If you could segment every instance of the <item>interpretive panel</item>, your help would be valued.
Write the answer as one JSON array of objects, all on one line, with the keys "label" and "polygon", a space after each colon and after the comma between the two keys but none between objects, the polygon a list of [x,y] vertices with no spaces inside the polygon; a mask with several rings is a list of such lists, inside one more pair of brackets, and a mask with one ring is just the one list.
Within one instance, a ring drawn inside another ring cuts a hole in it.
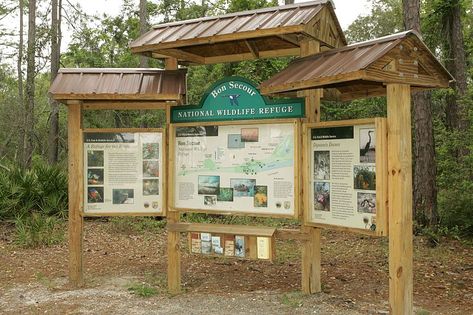
[{"label": "interpretive panel", "polygon": [[121,129],[119,130],[87,130],[84,134],[84,214],[157,214],[161,214],[163,210],[163,173],[164,169],[163,162],[163,134],[161,130],[148,130],[141,132],[136,132]]},{"label": "interpretive panel", "polygon": [[295,207],[295,179],[294,164],[296,148],[295,144],[296,124],[292,123],[258,124],[211,125],[175,126],[170,130],[173,135],[174,175],[174,207],[182,211],[193,209],[219,213],[238,212],[250,213],[256,215],[268,215],[273,214],[285,216],[293,216]]},{"label": "interpretive panel", "polygon": [[[379,161],[384,149],[379,147],[385,145],[385,142],[379,140],[384,136],[379,134],[374,118],[372,122],[364,121],[351,121],[349,126],[339,122],[332,126],[327,122],[325,125],[309,128],[307,134],[309,138],[308,153],[310,184],[309,190],[310,194],[309,201],[308,222],[339,226],[376,232],[380,224],[378,213],[384,210],[384,204],[377,195],[383,188],[382,177],[378,180],[377,175],[383,168],[385,156]],[[384,120],[379,119],[378,125]]]}]

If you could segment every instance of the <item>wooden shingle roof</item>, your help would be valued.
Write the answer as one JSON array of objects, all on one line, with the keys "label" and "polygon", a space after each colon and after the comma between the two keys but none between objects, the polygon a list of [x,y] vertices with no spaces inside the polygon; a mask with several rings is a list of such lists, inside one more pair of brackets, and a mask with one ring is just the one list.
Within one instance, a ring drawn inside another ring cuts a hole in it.
[{"label": "wooden shingle roof", "polygon": [[308,38],[318,40],[322,46],[330,48],[340,47],[346,45],[346,41],[335,14],[331,0],[317,0],[315,1],[235,13],[219,16],[201,18],[157,25],[134,41],[130,45],[132,52],[160,58],[166,57],[177,57],[180,61],[201,64],[207,64],[269,57],[299,55],[300,41]]},{"label": "wooden shingle roof", "polygon": [[340,99],[345,100],[362,97],[385,95],[385,83],[404,83],[409,84],[415,89],[442,87],[448,87],[449,83],[453,78],[450,74],[429,50],[414,30],[404,32],[328,51],[293,61],[288,67],[260,85],[262,94],[284,93],[313,88],[337,88]]}]

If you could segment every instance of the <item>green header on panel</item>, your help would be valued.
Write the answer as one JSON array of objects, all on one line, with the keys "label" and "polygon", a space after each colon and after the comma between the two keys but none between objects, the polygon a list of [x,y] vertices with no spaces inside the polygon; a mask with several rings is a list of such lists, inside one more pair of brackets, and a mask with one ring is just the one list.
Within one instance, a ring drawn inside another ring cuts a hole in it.
[{"label": "green header on panel", "polygon": [[171,109],[171,123],[198,122],[240,120],[267,119],[296,118],[300,118],[304,117],[304,99],[291,99],[269,100],[262,96],[252,82],[240,77],[229,77],[215,83],[204,95],[199,105],[176,106]]}]

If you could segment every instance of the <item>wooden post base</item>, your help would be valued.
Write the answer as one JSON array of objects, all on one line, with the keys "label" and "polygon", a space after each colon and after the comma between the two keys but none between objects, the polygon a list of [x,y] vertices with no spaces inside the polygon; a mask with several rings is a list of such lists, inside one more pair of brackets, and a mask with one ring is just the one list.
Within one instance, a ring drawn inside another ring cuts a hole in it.
[{"label": "wooden post base", "polygon": [[302,264],[301,273],[302,289],[303,293],[310,294],[321,292],[321,267],[320,245],[321,231],[319,228],[309,227],[307,226],[302,228],[303,232],[308,234],[308,240],[303,243],[302,250]]},{"label": "wooden post base", "polygon": [[[180,242],[180,232],[177,232],[168,230],[168,245],[167,249],[168,255],[168,287],[169,293],[173,294],[177,294],[181,292],[181,271]],[[179,212],[175,212],[167,211],[167,218],[168,224],[178,223],[180,219],[180,215]]]}]

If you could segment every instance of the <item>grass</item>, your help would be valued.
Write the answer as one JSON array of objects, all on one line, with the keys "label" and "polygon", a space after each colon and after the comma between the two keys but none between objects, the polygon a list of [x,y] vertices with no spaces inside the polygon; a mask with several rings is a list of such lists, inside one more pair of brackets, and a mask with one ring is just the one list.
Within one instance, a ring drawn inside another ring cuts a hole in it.
[{"label": "grass", "polygon": [[291,262],[298,261],[301,257],[301,247],[296,240],[277,241],[276,248],[276,263],[281,264],[285,264],[289,262]]},{"label": "grass", "polygon": [[139,284],[134,284],[129,287],[128,286],[128,291],[132,292],[135,295],[146,298],[153,296],[158,294],[158,290],[155,288],[145,283],[141,283]]},{"label": "grass", "polygon": [[124,235],[135,234],[150,233],[154,233],[163,229],[166,225],[166,220],[156,220],[155,218],[147,217],[113,217],[109,219],[109,231],[113,233],[126,234]]},{"label": "grass", "polygon": [[260,225],[279,228],[300,227],[300,222],[293,219],[286,219],[263,217],[240,216],[224,215],[206,214],[190,213],[186,213],[182,218],[182,222],[197,223],[205,223],[224,224],[245,225],[256,226]]},{"label": "grass", "polygon": [[303,306],[304,293],[303,295],[303,293],[299,291],[294,291],[296,292],[292,292],[284,294],[283,294],[281,299],[281,303],[292,308],[297,308]]},{"label": "grass", "polygon": [[142,282],[138,283],[135,282],[128,286],[128,291],[140,297],[147,298],[156,295],[160,293],[166,292],[167,288],[166,279],[162,274],[148,272],[144,274],[144,278]]},{"label": "grass", "polygon": [[48,246],[62,243],[64,241],[65,229],[65,222],[56,217],[33,213],[33,215],[15,219],[15,243],[22,247],[31,248],[35,248],[43,246]]},{"label": "grass", "polygon": [[415,314],[418,315],[429,315],[432,313],[429,311],[421,308],[417,310],[416,309]]},{"label": "grass", "polygon": [[37,272],[35,275],[36,280],[44,286],[50,289],[52,289],[54,286],[53,281],[41,272]]}]

